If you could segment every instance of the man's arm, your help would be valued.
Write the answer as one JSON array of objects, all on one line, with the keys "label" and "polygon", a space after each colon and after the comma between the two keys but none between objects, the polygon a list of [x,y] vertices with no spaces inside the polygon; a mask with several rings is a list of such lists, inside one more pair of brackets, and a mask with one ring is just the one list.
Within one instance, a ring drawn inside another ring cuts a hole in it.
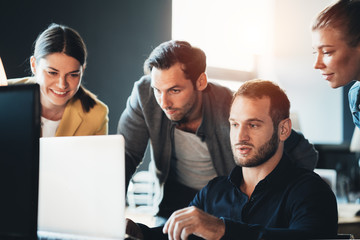
[{"label": "man's arm", "polygon": [[294,164],[298,167],[304,168],[313,171],[317,164],[318,160],[318,153],[314,147],[314,145],[309,142],[304,136],[304,135],[293,130],[292,130],[291,134],[287,140],[285,142],[285,151],[290,157],[294,162]]},{"label": "man's arm", "polygon": [[125,150],[126,172],[126,186],[127,186],[133,174],[138,166],[142,160],[148,143],[149,137],[147,126],[144,117],[143,112],[140,101],[139,86],[138,82],[136,82],[133,89],[131,94],[127,101],[126,107],[121,115],[118,126],[118,134],[123,134],[125,141]]}]

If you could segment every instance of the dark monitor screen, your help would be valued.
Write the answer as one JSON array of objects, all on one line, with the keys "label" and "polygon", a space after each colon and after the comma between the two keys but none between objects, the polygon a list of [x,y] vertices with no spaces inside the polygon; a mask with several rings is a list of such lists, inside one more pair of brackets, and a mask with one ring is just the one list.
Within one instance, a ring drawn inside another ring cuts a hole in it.
[{"label": "dark monitor screen", "polygon": [[22,85],[0,86],[0,90],[0,239],[36,239],[37,227],[38,193],[39,169],[39,148],[40,126],[40,93],[38,84],[28,84]]}]

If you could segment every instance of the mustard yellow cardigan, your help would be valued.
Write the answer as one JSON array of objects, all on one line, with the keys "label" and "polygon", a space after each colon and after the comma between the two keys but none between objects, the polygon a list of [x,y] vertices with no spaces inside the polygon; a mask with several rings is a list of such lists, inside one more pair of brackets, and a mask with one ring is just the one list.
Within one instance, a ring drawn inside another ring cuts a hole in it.
[{"label": "mustard yellow cardigan", "polygon": [[[91,108],[89,112],[84,112],[82,108],[81,101],[78,99],[74,101],[70,100],[67,104],[58,128],[56,132],[55,136],[74,136],[97,135],[108,135],[108,106],[96,98],[93,94],[87,91],[88,94],[93,97],[96,102],[95,106]],[[35,77],[29,77],[25,78],[12,79],[8,80],[9,85],[14,84],[27,84],[36,83]]]}]

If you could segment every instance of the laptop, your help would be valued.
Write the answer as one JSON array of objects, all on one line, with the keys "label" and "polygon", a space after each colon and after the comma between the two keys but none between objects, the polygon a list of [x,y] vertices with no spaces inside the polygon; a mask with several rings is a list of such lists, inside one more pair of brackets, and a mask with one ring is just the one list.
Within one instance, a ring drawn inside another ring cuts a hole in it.
[{"label": "laptop", "polygon": [[0,56],[0,86],[5,85],[7,85],[7,79],[4,67]]},{"label": "laptop", "polygon": [[102,136],[80,136],[40,138],[39,200],[38,221],[38,239],[124,239],[125,229],[125,186],[124,139],[122,135],[104,135]]},{"label": "laptop", "polygon": [[21,85],[0,86],[0,191],[1,195],[0,200],[0,239],[31,240],[36,240],[37,234],[38,179],[39,159],[40,116],[40,89],[38,84]]}]

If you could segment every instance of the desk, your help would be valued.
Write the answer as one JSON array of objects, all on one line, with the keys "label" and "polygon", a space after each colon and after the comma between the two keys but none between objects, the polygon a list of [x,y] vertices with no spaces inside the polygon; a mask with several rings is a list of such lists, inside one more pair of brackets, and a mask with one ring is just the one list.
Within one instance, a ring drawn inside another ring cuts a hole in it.
[{"label": "desk", "polygon": [[128,218],[137,223],[141,223],[146,225],[149,227],[155,227],[155,222],[154,211],[152,208],[148,207],[137,207],[135,208],[131,207],[127,207],[125,211],[125,217]]},{"label": "desk", "polygon": [[360,211],[360,204],[339,204],[338,207],[339,217],[338,224],[339,222],[338,229],[338,233],[340,233],[353,234],[356,239],[360,239],[360,216],[355,216],[355,214],[359,209]]},{"label": "desk", "polygon": [[[353,234],[356,239],[360,239],[360,217],[354,216],[355,212],[360,209],[360,204],[339,204],[338,207],[339,214],[338,227],[338,233]],[[155,227],[155,220],[153,216],[153,212],[149,208],[143,207],[135,208],[127,207],[125,216],[131,219],[136,222],[142,223],[147,225],[150,227]]]}]

